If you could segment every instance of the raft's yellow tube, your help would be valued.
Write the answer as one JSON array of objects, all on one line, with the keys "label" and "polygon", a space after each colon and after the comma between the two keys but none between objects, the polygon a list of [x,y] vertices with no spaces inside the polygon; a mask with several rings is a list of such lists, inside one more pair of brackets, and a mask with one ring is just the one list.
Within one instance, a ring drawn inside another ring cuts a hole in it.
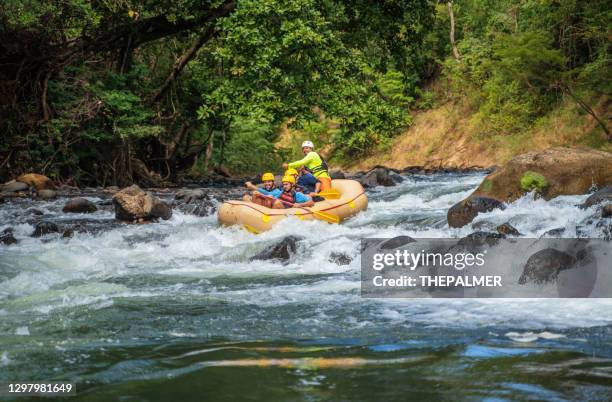
[{"label": "raft's yellow tube", "polygon": [[251,232],[258,233],[271,229],[275,224],[289,216],[296,216],[300,219],[305,220],[318,219],[313,213],[307,210],[328,212],[337,215],[343,220],[367,208],[368,200],[360,183],[353,180],[332,180],[332,188],[338,191],[341,195],[340,199],[317,202],[313,207],[305,208],[272,209],[250,202],[239,200],[232,200],[224,202],[218,210],[218,221],[224,225],[241,225]]}]

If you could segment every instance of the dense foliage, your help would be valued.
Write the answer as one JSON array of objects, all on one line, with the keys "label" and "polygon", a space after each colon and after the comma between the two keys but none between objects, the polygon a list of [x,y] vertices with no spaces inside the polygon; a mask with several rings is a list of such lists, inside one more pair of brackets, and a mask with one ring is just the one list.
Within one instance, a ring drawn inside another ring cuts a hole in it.
[{"label": "dense foliage", "polygon": [[[390,138],[411,124],[410,111],[433,106],[433,96],[423,87],[440,76],[447,77],[451,96],[468,96],[477,111],[484,132],[508,134],[525,129],[567,95],[605,124],[606,116],[597,116],[588,101],[610,95],[610,8],[606,1],[534,0],[466,0],[452,4],[423,0],[391,0],[342,2],[334,0],[66,0],[60,1],[6,0],[0,3],[0,148],[0,180],[25,171],[41,172],[61,181],[72,180],[80,184],[126,184],[136,180],[147,186],[209,172],[251,173],[275,167],[293,151],[276,145],[282,127],[299,128],[344,160],[360,157],[387,145]],[[449,35],[450,9],[453,13],[458,60],[453,54]]]}]

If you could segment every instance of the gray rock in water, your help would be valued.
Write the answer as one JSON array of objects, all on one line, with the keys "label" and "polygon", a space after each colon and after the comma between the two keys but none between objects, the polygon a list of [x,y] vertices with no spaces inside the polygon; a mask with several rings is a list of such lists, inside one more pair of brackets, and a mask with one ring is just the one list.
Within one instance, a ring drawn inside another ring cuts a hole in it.
[{"label": "gray rock in water", "polygon": [[66,213],[91,213],[97,211],[96,205],[92,202],[84,198],[79,197],[73,198],[66,202],[62,210]]},{"label": "gray rock in water", "polygon": [[29,187],[28,184],[22,182],[16,181],[12,181],[7,183],[6,183],[0,187],[0,191],[9,193],[23,191],[27,191]]},{"label": "gray rock in water", "polygon": [[602,188],[591,195],[586,199],[584,203],[579,206],[582,208],[588,208],[594,205],[599,204],[605,202],[612,202],[612,185]]},{"label": "gray rock in water", "polygon": [[394,186],[396,183],[391,177],[388,169],[382,167],[378,167],[371,170],[364,175],[360,180],[360,181],[364,187],[375,187],[380,185],[385,186]]},{"label": "gray rock in water", "polygon": [[0,243],[7,245],[9,245],[17,243],[17,239],[13,236],[13,232],[12,228],[5,228],[0,234]]},{"label": "gray rock in water", "polygon": [[346,177],[344,173],[341,171],[336,169],[334,170],[330,170],[329,173],[331,179],[346,179]]},{"label": "gray rock in water", "polygon": [[160,218],[164,220],[169,220],[172,216],[172,209],[169,205],[158,198],[154,197],[153,200],[152,206],[150,210],[150,216],[156,218]]},{"label": "gray rock in water", "polygon": [[31,215],[40,216],[44,215],[44,213],[38,209],[34,208],[31,208],[26,211]]},{"label": "gray rock in water", "polygon": [[293,236],[289,236],[284,238],[281,242],[273,246],[269,247],[260,253],[251,258],[251,260],[263,260],[278,259],[286,262],[290,259],[292,254],[294,254],[297,250],[297,243],[304,238]]},{"label": "gray rock in water", "polygon": [[612,203],[605,205],[602,210],[602,218],[605,218],[612,217]]},{"label": "gray rock in water", "polygon": [[42,189],[37,191],[38,197],[42,199],[52,199],[56,198],[57,194],[56,191],[48,189]]},{"label": "gray rock in water", "polygon": [[507,222],[503,224],[496,227],[496,230],[498,233],[510,236],[522,236],[522,234],[514,227]]},{"label": "gray rock in water", "polygon": [[491,246],[495,245],[502,239],[506,238],[507,235],[500,233],[477,231],[466,236],[460,239],[457,244],[461,246],[482,246],[486,245]]},{"label": "gray rock in water", "polygon": [[175,200],[183,200],[186,204],[197,200],[208,199],[209,197],[203,189],[182,189],[177,191],[175,195]]},{"label": "gray rock in water", "polygon": [[344,253],[332,252],[329,257],[328,261],[336,264],[340,266],[347,265],[348,265],[352,262],[352,258],[346,254]]},{"label": "gray rock in water", "polygon": [[412,243],[417,241],[409,236],[401,235],[403,236],[398,236],[391,239],[385,241],[380,244],[379,248],[382,249],[394,249],[404,245],[407,244]]},{"label": "gray rock in water", "polygon": [[573,268],[576,262],[576,258],[564,252],[552,248],[548,248],[534,253],[528,260],[525,265],[522,273],[519,279],[519,284],[524,284],[531,282],[539,284],[555,281],[561,271]]},{"label": "gray rock in water", "polygon": [[540,238],[557,238],[563,235],[565,231],[565,228],[555,228],[545,232]]},{"label": "gray rock in water", "polygon": [[495,209],[505,209],[504,204],[497,200],[491,198],[475,196],[477,197],[471,197],[452,206],[447,213],[448,226],[457,228],[462,227],[469,223],[480,213],[490,212]]},{"label": "gray rock in water", "polygon": [[59,233],[60,232],[60,228],[55,223],[44,221],[42,221],[37,224],[34,231],[31,236],[32,237],[41,237],[47,234],[55,233]]}]

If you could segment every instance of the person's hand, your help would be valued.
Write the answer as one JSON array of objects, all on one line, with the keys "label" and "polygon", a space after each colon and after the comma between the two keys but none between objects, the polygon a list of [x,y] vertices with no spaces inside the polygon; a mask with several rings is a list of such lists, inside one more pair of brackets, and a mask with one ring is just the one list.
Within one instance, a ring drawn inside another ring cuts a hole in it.
[{"label": "person's hand", "polygon": [[288,167],[288,163],[283,163],[282,166],[284,170],[285,168],[285,171]]}]

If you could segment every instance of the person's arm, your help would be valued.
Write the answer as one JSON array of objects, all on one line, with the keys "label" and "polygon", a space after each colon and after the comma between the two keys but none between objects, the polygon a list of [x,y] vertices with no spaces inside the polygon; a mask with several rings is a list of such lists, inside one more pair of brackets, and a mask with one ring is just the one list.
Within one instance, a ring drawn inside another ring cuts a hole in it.
[{"label": "person's arm", "polygon": [[313,152],[309,152],[303,159],[296,161],[288,163],[287,166],[289,168],[294,168],[296,169],[302,166],[307,166],[308,163],[316,157],[314,151]]},{"label": "person's arm", "polygon": [[274,189],[270,191],[266,190],[263,188],[257,188],[256,191],[263,195],[267,196],[271,196],[277,199],[280,194],[280,190],[278,189]]},{"label": "person's arm", "polygon": [[296,202],[293,207],[309,207],[314,205],[314,202],[311,197],[307,196],[300,192],[297,192],[295,196]]},{"label": "person's arm", "polygon": [[245,187],[249,190],[253,191],[257,191],[260,189],[251,183],[253,182],[248,181],[245,183]]}]

